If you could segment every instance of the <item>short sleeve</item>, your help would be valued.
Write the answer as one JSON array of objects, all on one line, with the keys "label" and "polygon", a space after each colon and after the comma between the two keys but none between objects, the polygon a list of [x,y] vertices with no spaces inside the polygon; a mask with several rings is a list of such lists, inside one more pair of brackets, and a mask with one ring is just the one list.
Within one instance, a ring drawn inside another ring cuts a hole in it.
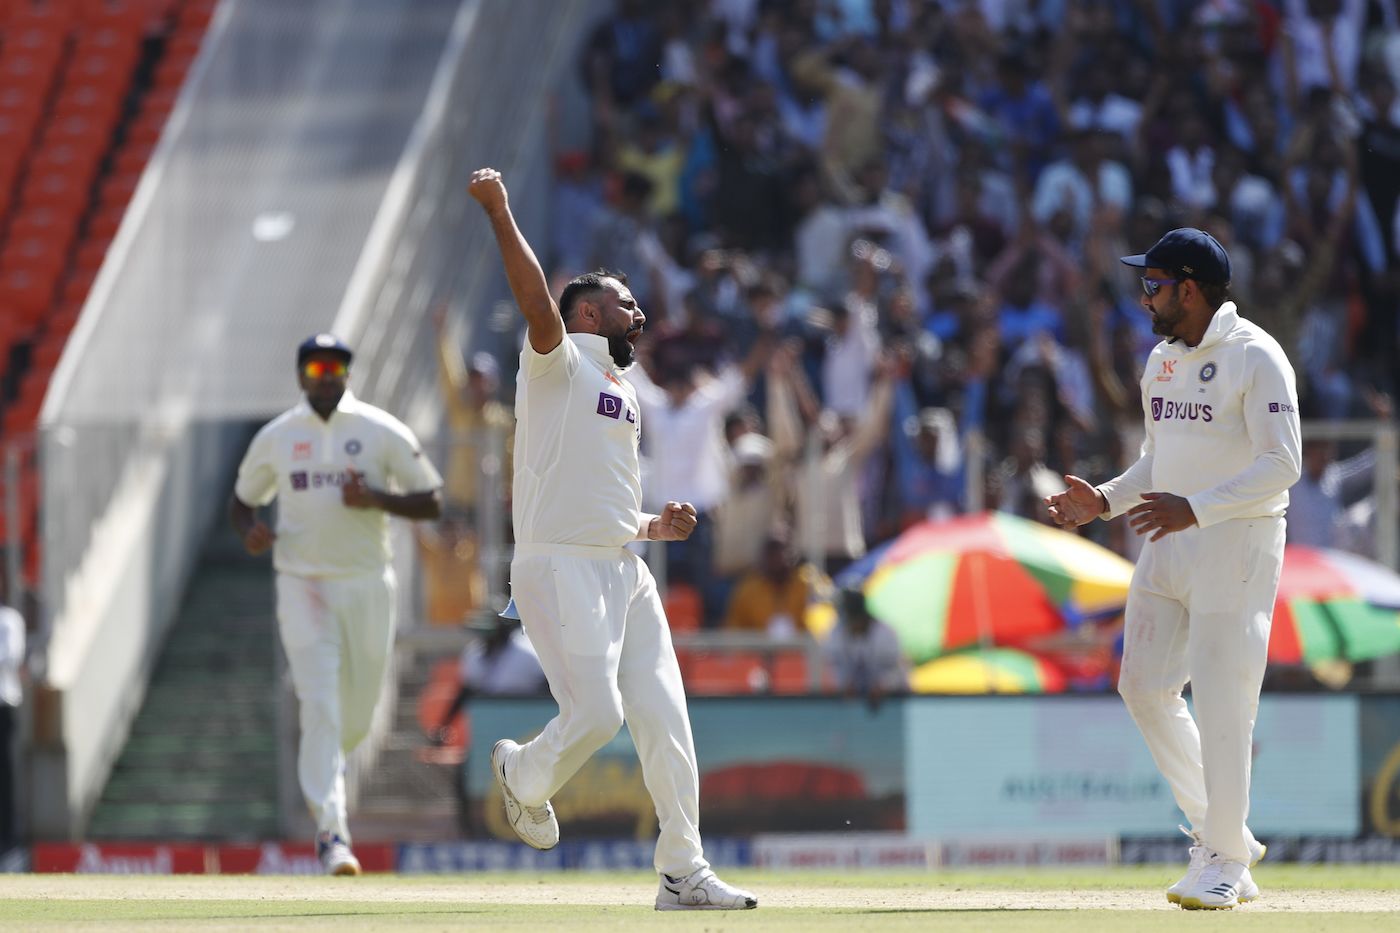
[{"label": "short sleeve", "polygon": [[400,422],[393,420],[388,423],[387,458],[387,467],[390,476],[400,491],[408,494],[426,492],[440,488],[443,484],[441,476],[427,457],[413,432]]},{"label": "short sleeve", "polygon": [[566,332],[558,345],[547,353],[540,353],[534,349],[527,338],[524,342],[521,354],[521,370],[527,378],[532,380],[553,373],[563,373],[566,378],[578,370],[581,359],[581,354],[574,342]]},{"label": "short sleeve", "polygon": [[255,435],[239,467],[234,493],[238,500],[246,505],[254,507],[266,506],[275,499],[277,491],[277,473],[272,457],[274,447],[271,434],[266,427]]}]

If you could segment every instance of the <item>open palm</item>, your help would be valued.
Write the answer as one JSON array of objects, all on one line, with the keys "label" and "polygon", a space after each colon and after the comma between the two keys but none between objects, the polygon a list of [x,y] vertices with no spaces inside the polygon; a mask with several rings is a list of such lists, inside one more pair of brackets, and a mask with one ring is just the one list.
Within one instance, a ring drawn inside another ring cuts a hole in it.
[{"label": "open palm", "polygon": [[1103,511],[1104,503],[1097,489],[1081,478],[1071,475],[1065,475],[1067,488],[1064,492],[1044,498],[1051,518],[1057,526],[1064,528],[1076,527],[1087,523],[1097,517]]}]

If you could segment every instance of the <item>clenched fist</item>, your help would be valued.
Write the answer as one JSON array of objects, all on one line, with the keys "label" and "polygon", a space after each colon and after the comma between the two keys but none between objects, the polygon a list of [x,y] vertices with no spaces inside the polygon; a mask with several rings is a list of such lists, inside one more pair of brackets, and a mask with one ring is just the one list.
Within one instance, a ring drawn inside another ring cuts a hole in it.
[{"label": "clenched fist", "polygon": [[670,541],[683,541],[689,538],[698,523],[697,511],[691,503],[672,502],[668,502],[660,515],[651,520],[648,530],[648,538],[653,540]]},{"label": "clenched fist", "polygon": [[473,172],[469,184],[469,193],[488,213],[505,207],[507,203],[507,194],[500,171],[490,168],[482,168]]}]

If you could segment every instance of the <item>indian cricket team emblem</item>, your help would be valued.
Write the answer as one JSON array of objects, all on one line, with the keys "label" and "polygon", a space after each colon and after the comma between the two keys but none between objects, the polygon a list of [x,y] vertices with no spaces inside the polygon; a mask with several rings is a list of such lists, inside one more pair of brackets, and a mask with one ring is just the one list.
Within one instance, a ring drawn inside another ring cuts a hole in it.
[{"label": "indian cricket team emblem", "polygon": [[362,449],[362,445],[360,441],[356,439],[351,439],[346,442],[344,448],[346,453],[351,456],[354,456],[360,453]]},{"label": "indian cricket team emblem", "polygon": [[1204,364],[1201,368],[1199,374],[1200,381],[1204,383],[1209,382],[1216,376],[1218,367],[1213,361]]}]

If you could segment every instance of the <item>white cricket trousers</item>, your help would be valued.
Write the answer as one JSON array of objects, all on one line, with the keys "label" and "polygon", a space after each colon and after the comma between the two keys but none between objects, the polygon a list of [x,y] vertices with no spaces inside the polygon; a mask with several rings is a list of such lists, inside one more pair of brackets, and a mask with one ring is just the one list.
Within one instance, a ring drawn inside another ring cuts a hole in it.
[{"label": "white cricket trousers", "polygon": [[278,626],[298,699],[301,736],[298,755],[298,776],[303,795],[319,832],[337,833],[349,844],[344,776],[345,758],[368,734],[391,650],[394,628],[396,580],[391,567],[381,573],[335,578],[308,578],[279,573],[276,578]]},{"label": "white cricket trousers", "polygon": [[[1254,837],[1247,827],[1253,731],[1265,667],[1273,608],[1283,557],[1285,522],[1281,516],[1224,521],[1204,529],[1194,526],[1145,544],[1132,579],[1125,617],[1125,643],[1118,688],[1178,804],[1206,846],[1233,860],[1248,862]],[[1186,681],[1191,683],[1195,721],[1181,694]]]},{"label": "white cricket trousers", "polygon": [[658,815],[659,835],[654,858],[656,870],[679,877],[709,866],[703,856],[698,813],[698,768],[682,679],[660,597],[648,567],[638,556],[622,548],[518,544],[511,568],[511,588],[525,630],[536,651],[560,711],[508,766],[507,783],[523,805],[541,806],[626,723],[637,748],[645,781]]}]

